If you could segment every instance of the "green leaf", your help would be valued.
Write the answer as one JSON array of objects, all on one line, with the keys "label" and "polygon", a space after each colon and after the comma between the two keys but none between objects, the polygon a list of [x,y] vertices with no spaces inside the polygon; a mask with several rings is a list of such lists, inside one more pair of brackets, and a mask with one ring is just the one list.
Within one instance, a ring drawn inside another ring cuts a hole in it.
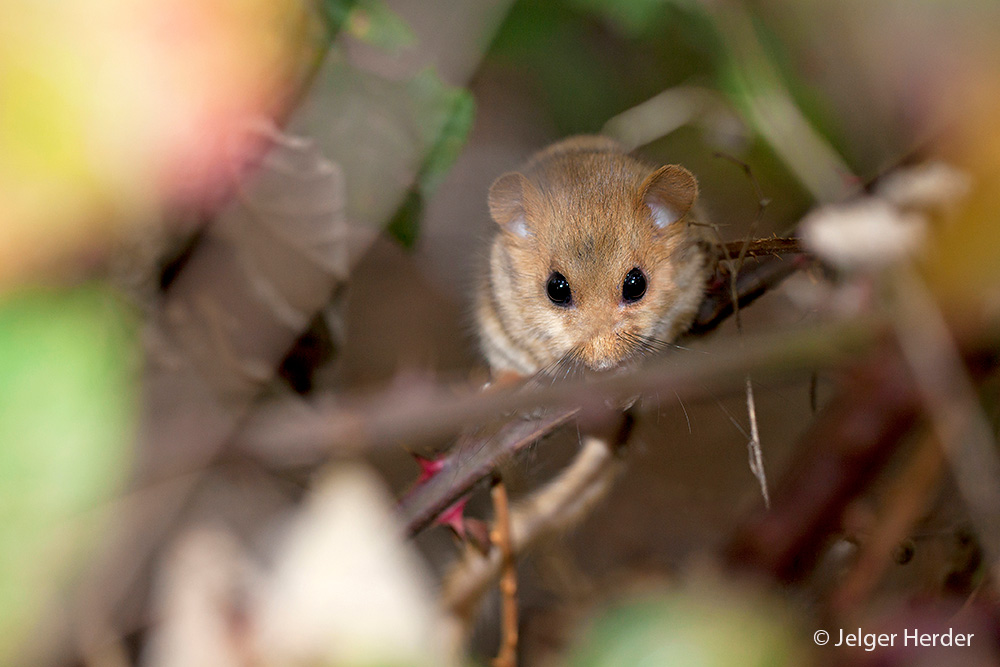
[{"label": "green leaf", "polygon": [[[354,222],[383,230],[395,217],[414,187],[424,197],[438,185],[464,144],[472,123],[474,107],[471,95],[463,89],[446,84],[432,68],[426,68],[407,79],[390,79],[353,66],[343,51],[335,47],[328,55],[311,92],[290,127],[291,132],[313,137],[323,154],[339,165],[345,177],[346,216]],[[406,222],[409,237],[414,239],[419,225],[412,219]],[[409,211],[415,210],[411,201]]]},{"label": "green leaf", "polygon": [[350,35],[364,42],[393,54],[416,43],[416,36],[406,21],[378,0],[360,0],[348,13],[345,28]]},{"label": "green leaf", "polygon": [[320,12],[326,25],[328,35],[332,38],[337,34],[348,20],[357,0],[318,0]]},{"label": "green leaf", "polygon": [[410,189],[387,227],[388,233],[405,248],[412,248],[418,236],[423,213],[425,200],[431,196],[447,175],[466,142],[474,120],[475,106],[473,97],[467,90],[452,88],[444,85],[432,70],[425,70],[414,80],[414,86],[432,98],[440,98],[435,106],[439,109],[429,120],[432,127],[439,127],[437,136],[422,164],[415,184]]},{"label": "green leaf", "polygon": [[420,222],[423,214],[423,196],[418,188],[411,188],[407,193],[401,205],[387,227],[387,231],[403,248],[410,249],[414,246],[419,233]]},{"label": "green leaf", "polygon": [[635,37],[641,37],[649,34],[651,29],[658,26],[671,9],[678,9],[689,11],[698,9],[698,3],[693,0],[629,0],[625,2],[618,0],[569,0],[568,4],[611,20],[628,34]]},{"label": "green leaf", "polygon": [[561,135],[598,132],[608,119],[650,98],[668,88],[713,77],[717,38],[713,26],[702,5],[690,0],[638,0],[634,3],[615,0],[568,0],[560,3],[516,2],[491,45],[490,57],[513,69],[524,82],[536,89],[557,133]]},{"label": "green leaf", "polygon": [[0,664],[10,664],[19,642],[25,638],[46,602],[58,591],[99,533],[92,511],[116,492],[127,468],[134,419],[136,347],[132,323],[125,310],[105,288],[85,287],[66,292],[34,289],[0,297],[0,573]]},{"label": "green leaf", "polygon": [[433,193],[448,173],[467,141],[475,116],[475,105],[473,95],[468,90],[445,88],[444,93],[443,106],[446,106],[444,119],[441,124],[437,139],[425,161],[419,177],[421,191],[425,197]]}]

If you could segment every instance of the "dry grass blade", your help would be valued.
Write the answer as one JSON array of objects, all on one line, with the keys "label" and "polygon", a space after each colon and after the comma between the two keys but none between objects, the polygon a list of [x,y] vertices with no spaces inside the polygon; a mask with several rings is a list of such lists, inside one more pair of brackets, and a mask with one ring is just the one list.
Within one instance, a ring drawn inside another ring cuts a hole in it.
[{"label": "dry grass blade", "polygon": [[757,419],[756,405],[751,377],[747,374],[746,381],[746,399],[751,431],[748,446],[749,465],[752,473],[758,481],[765,508],[770,509],[771,504],[768,484],[763,462],[762,449]]},{"label": "dry grass blade", "polygon": [[869,484],[916,421],[919,410],[918,400],[898,357],[891,348],[884,348],[842,379],[837,393],[800,439],[796,459],[774,490],[772,510],[757,513],[737,530],[727,549],[727,560],[733,568],[756,570],[782,581],[795,581],[806,575],[827,542],[827,536],[838,528],[844,506]]}]

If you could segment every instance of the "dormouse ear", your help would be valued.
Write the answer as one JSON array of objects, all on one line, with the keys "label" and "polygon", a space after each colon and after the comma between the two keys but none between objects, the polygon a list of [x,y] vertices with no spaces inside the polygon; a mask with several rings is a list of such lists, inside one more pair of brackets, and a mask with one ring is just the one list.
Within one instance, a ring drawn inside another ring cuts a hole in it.
[{"label": "dormouse ear", "polygon": [[525,201],[532,186],[522,174],[515,172],[511,172],[501,176],[491,185],[488,196],[488,204],[491,216],[496,223],[503,229],[521,238],[527,238],[530,234],[526,220]]},{"label": "dormouse ear", "polygon": [[641,186],[642,200],[651,212],[657,228],[663,229],[684,217],[690,210],[698,195],[698,187],[694,176],[685,168],[675,165],[667,165],[658,169],[649,176]]}]

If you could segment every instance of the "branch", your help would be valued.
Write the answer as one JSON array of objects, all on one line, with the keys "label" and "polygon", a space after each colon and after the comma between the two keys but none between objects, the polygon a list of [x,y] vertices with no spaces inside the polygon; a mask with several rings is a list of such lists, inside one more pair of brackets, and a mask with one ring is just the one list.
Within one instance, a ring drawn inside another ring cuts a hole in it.
[{"label": "branch", "polygon": [[[463,435],[449,454],[440,460],[442,471],[410,491],[399,504],[408,535],[419,532],[496,468],[499,462],[571,420],[582,406],[626,402],[637,394],[661,391],[693,398],[752,369],[765,371],[801,365],[794,357],[803,354],[808,364],[823,364],[840,355],[833,348],[849,347],[866,336],[863,325],[851,333],[846,331],[802,333],[734,352],[727,344],[698,357],[674,355],[628,376],[607,376],[582,382],[564,382],[531,390],[521,387],[498,388],[486,394],[470,387],[458,392],[453,387],[413,380],[367,398],[320,401],[309,411],[275,409],[265,423],[255,425],[242,438],[243,446],[278,465],[291,451],[295,461],[326,455],[333,447],[341,452],[403,441],[411,446],[453,436],[456,431],[470,426],[479,428]],[[725,259],[732,252],[743,251],[746,259],[737,281],[737,296],[743,306],[773,287],[798,267],[808,264],[796,240],[771,238],[717,247],[717,279],[712,282],[702,311],[708,314],[696,324],[702,334],[732,314],[732,299]],[[551,409],[539,414],[539,407]]]},{"label": "branch", "polygon": [[413,535],[424,529],[439,515],[473,487],[478,482],[490,475],[500,461],[543,437],[574,417],[579,410],[573,409],[562,409],[542,416],[512,419],[498,427],[483,429],[467,434],[460,438],[448,456],[442,460],[443,468],[430,479],[412,489],[400,502],[400,513],[408,535]]},{"label": "branch", "polygon": [[[629,413],[619,416],[617,423],[607,436],[586,436],[581,450],[572,463],[555,478],[515,508],[510,517],[510,548],[515,555],[522,554],[532,546],[548,536],[567,530],[581,521],[608,492],[624,465],[622,457],[618,456],[618,449],[626,443],[631,431],[632,421]],[[501,550],[494,548],[485,557],[472,549],[467,549],[464,557],[445,579],[442,597],[445,608],[457,625],[467,626],[482,596],[499,576],[503,562]]]},{"label": "branch", "polygon": [[[280,466],[283,452],[294,451],[296,460],[328,455],[330,451],[351,452],[370,447],[404,442],[411,445],[429,443],[452,436],[463,428],[482,425],[502,415],[548,407],[575,409],[584,404],[606,400],[626,401],[638,394],[675,391],[687,398],[707,393],[709,385],[720,385],[742,377],[747,371],[788,370],[806,365],[826,365],[844,357],[848,351],[865,345],[884,324],[872,320],[836,323],[791,333],[783,332],[749,341],[745,351],[734,351],[729,344],[706,347],[704,356],[670,354],[668,359],[653,360],[634,373],[555,383],[528,391],[517,387],[500,388],[485,394],[472,387],[457,387],[420,379],[361,397],[320,396],[305,410],[274,407],[267,420],[241,435],[241,446]],[[786,239],[767,239],[750,244],[746,257],[759,259],[747,262],[743,281],[737,284],[742,306],[752,301],[810,260],[796,254],[797,242]],[[732,301],[726,277],[718,290],[711,285],[691,336],[702,335],[730,315]],[[780,263],[773,271],[771,261]]]},{"label": "branch", "polygon": [[[794,272],[804,269],[815,263],[814,259],[803,251],[797,239],[770,238],[746,242],[740,241],[717,246],[718,257],[715,272],[708,282],[704,299],[686,337],[699,337],[713,330],[734,313],[732,287],[733,257],[737,257],[735,288],[739,308],[744,308],[775,287]],[[756,260],[750,263],[747,259]]]}]

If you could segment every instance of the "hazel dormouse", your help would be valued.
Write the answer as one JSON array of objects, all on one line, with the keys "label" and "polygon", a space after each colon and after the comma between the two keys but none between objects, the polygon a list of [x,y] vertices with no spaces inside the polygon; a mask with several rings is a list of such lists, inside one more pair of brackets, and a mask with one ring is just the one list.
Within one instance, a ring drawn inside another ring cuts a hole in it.
[{"label": "hazel dormouse", "polygon": [[689,327],[701,301],[708,276],[710,252],[704,227],[693,218],[699,188],[693,174],[679,165],[656,166],[639,159],[614,140],[596,135],[567,138],[535,154],[519,171],[504,174],[491,185],[488,198],[490,214],[499,227],[489,253],[489,265],[477,289],[476,316],[481,347],[495,377],[559,372],[581,366],[598,372],[625,367],[670,344]]}]

